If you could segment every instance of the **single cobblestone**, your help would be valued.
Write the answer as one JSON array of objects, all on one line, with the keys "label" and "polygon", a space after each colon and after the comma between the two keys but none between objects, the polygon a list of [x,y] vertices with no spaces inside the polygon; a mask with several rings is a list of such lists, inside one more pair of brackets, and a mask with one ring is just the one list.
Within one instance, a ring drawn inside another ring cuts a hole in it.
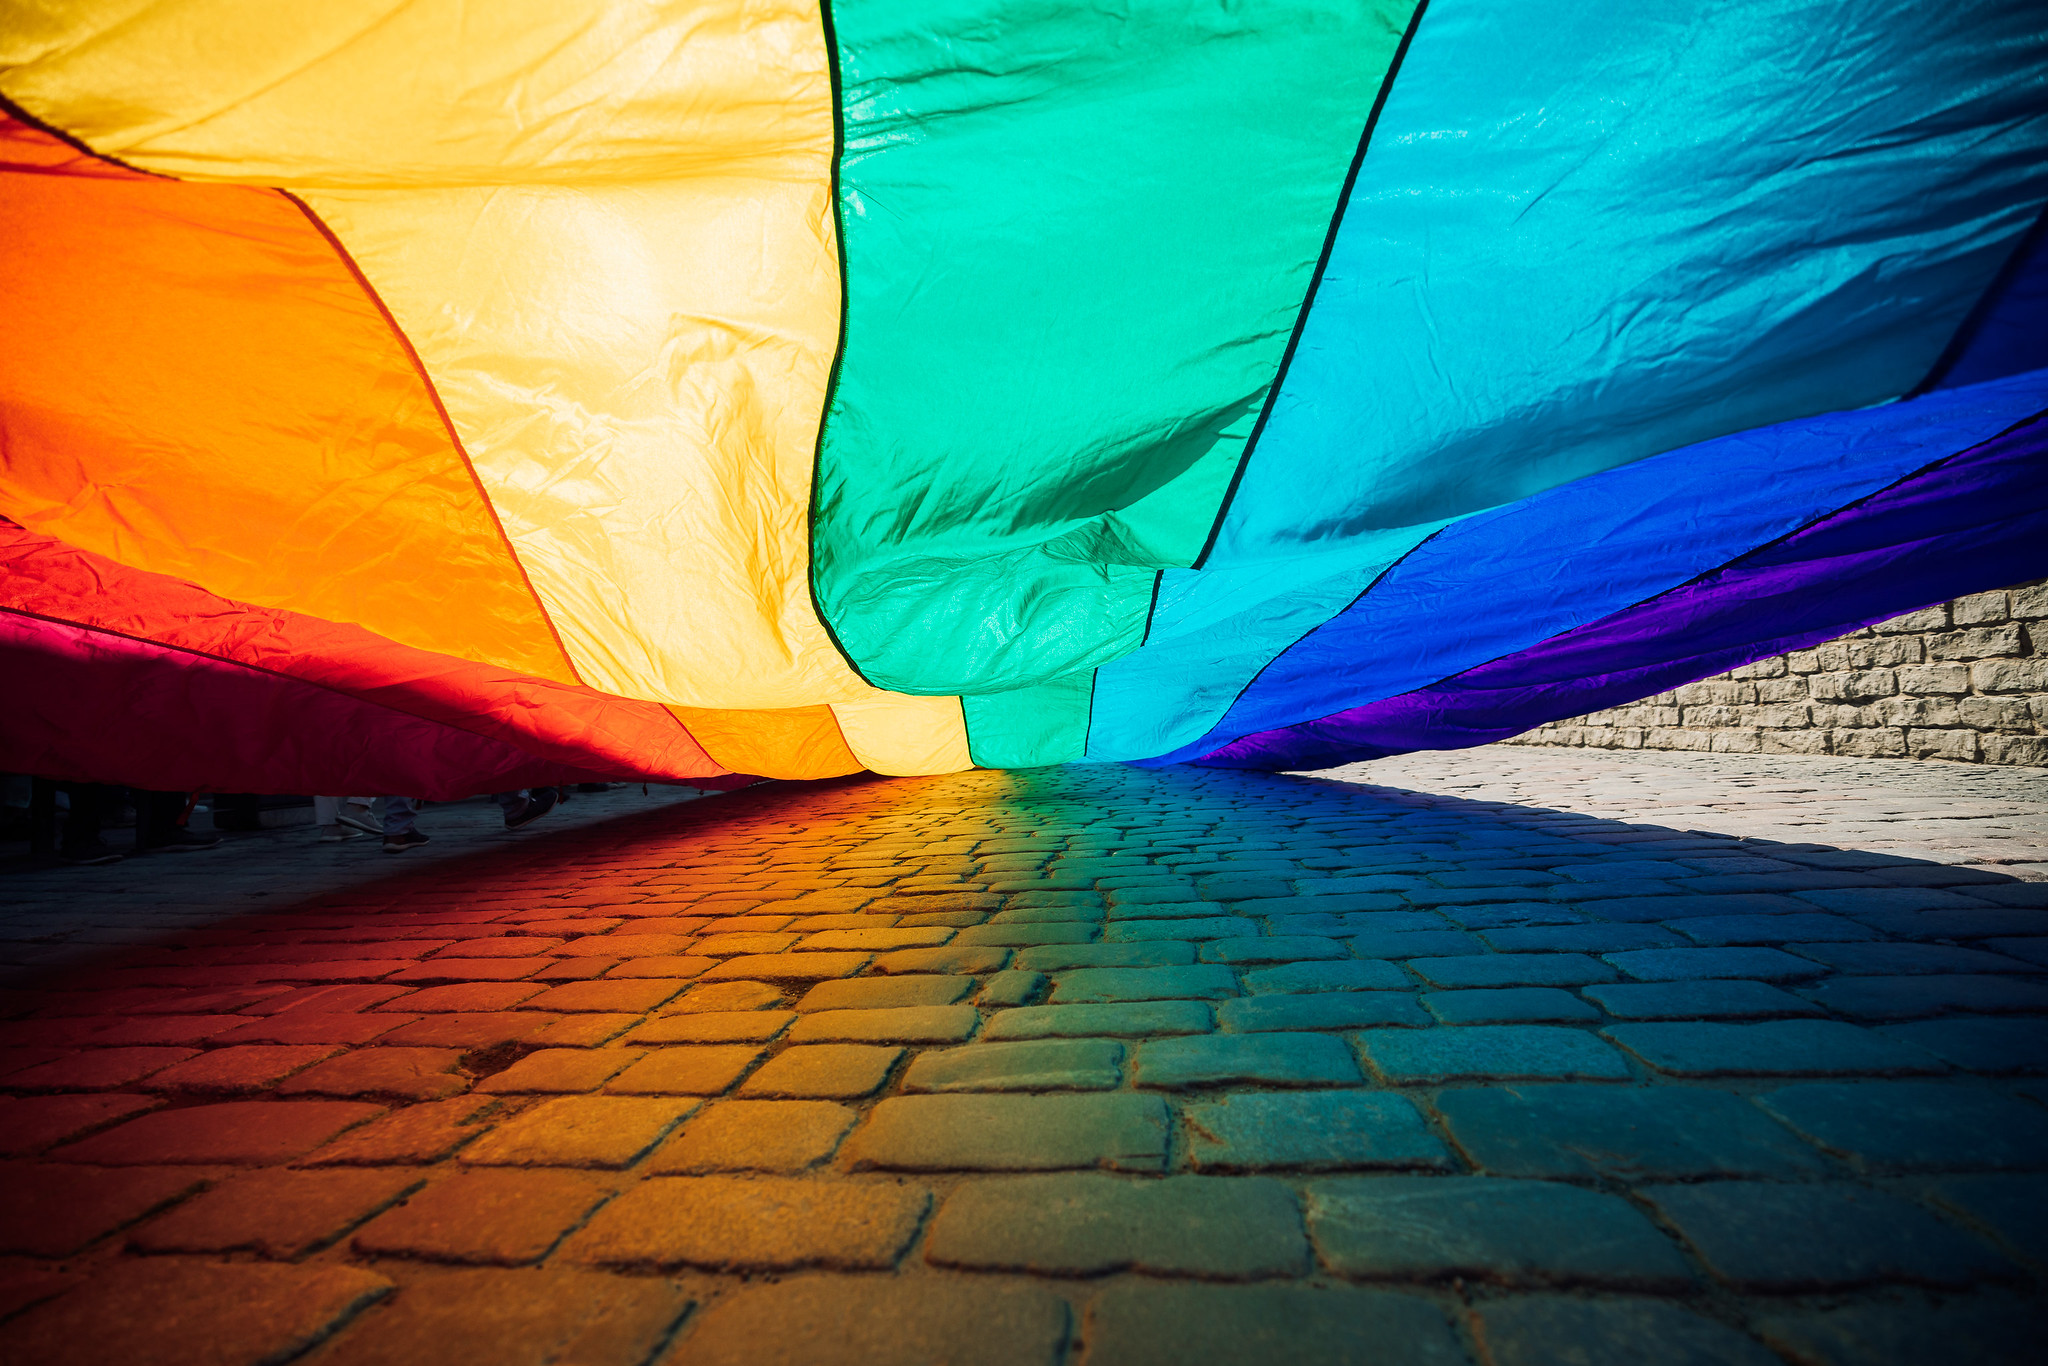
[{"label": "single cobblestone", "polygon": [[340,1167],[313,1171],[259,1170],[217,1186],[136,1230],[128,1239],[131,1246],[151,1252],[224,1252],[251,1250],[272,1258],[289,1259],[331,1242],[420,1184],[421,1177],[414,1172]]},{"label": "single cobblestone", "polygon": [[1340,991],[1403,990],[1414,985],[1393,962],[1344,961],[1340,962],[1308,962],[1248,971],[1244,977],[1245,990],[1253,994],[1298,993]]},{"label": "single cobblestone", "polygon": [[1938,1220],[1933,1214],[1898,1197],[1852,1185],[1721,1182],[1696,1185],[1647,1187],[1638,1192],[1697,1252],[1714,1276],[1741,1289],[1772,1291],[1830,1290],[1888,1280],[1954,1287],[2017,1276],[2018,1270],[1980,1240]]},{"label": "single cobblestone", "polygon": [[1609,1078],[1623,1081],[1631,1075],[1622,1055],[1596,1036],[1582,1030],[1540,1025],[1506,1025],[1498,1026],[1443,1026],[1425,1031],[1373,1030],[1359,1034],[1360,1047],[1376,1073],[1391,1084],[1404,1084],[1466,1080],[1484,1080]]},{"label": "single cobblestone", "polygon": [[116,1166],[160,1163],[260,1165],[285,1162],[307,1153],[343,1131],[383,1113],[383,1106],[337,1101],[253,1102],[222,1103],[146,1114],[110,1130],[57,1149],[49,1155],[57,1160]]},{"label": "single cobblestone", "polygon": [[877,1091],[904,1054],[903,1048],[852,1044],[813,1044],[784,1050],[746,1080],[738,1093],[748,1097],[811,1098],[846,1100],[862,1098]]},{"label": "single cobblestone", "polygon": [[496,1363],[569,1361],[638,1362],[647,1360],[671,1334],[692,1304],[682,1287],[653,1278],[607,1276],[552,1269],[539,1272],[465,1268],[406,1283],[357,1321],[322,1359],[334,1366],[368,1366],[423,1361]]},{"label": "single cobblestone", "polygon": [[1308,1188],[1308,1228],[1322,1262],[1338,1274],[1361,1278],[1426,1279],[1468,1278],[1509,1285],[1584,1284],[1643,1290],[1677,1290],[1692,1282],[1693,1275],[1683,1256],[1642,1214],[1620,1198],[1559,1183],[1479,1177],[1386,1177],[1319,1181]]},{"label": "single cobblestone", "polygon": [[1689,1022],[1628,1024],[1610,1027],[1603,1034],[1660,1071],[1690,1077],[1761,1075],[1827,1076],[1834,1075],[1905,1075],[1943,1072],[1947,1067],[1933,1054],[1858,1026],[1827,1020],[1787,1020],[1753,1024]]},{"label": "single cobblestone", "polygon": [[1427,1027],[1431,1022],[1406,992],[1335,992],[1299,995],[1264,996],[1222,1001],[1216,1011],[1224,1030],[1241,1033],[1299,1030],[1355,1029],[1377,1026]]},{"label": "single cobblestone", "polygon": [[608,1092],[620,1095],[719,1095],[728,1089],[765,1055],[766,1050],[753,1044],[740,1045],[671,1047],[652,1050],[625,1067],[605,1085]]},{"label": "single cobblestone", "polygon": [[2025,1366],[2037,1359],[2040,1342],[2038,1307],[2001,1298],[1971,1298],[1935,1304],[1862,1303],[1810,1310],[1774,1310],[1759,1316],[1758,1330],[1766,1342],[1796,1361],[1824,1366],[1915,1366],[1919,1363],[1949,1360],[1989,1366]]},{"label": "single cobblestone", "polygon": [[526,1056],[509,1068],[484,1080],[475,1087],[478,1092],[500,1094],[569,1094],[593,1091],[641,1057],[641,1050],[544,1049]]},{"label": "single cobblestone", "polygon": [[1630,978],[1640,981],[1672,981],[1717,978],[1744,979],[1771,982],[1793,981],[1823,976],[1826,970],[1820,963],[1772,948],[1689,948],[1625,952],[1606,955],[1605,962],[1620,969]]},{"label": "single cobblestone", "polygon": [[1450,1168],[1454,1162],[1443,1142],[1430,1132],[1411,1101],[1400,1095],[1347,1091],[1304,1094],[1239,1094],[1216,1102],[1189,1106],[1186,1111],[1188,1165],[1197,1170],[1400,1168]]},{"label": "single cobblestone", "polygon": [[760,1171],[791,1174],[811,1168],[830,1157],[858,1117],[854,1109],[828,1101],[791,1100],[777,1101],[734,1100],[717,1103],[685,1119],[680,1133],[648,1158],[645,1170],[651,1173],[699,1174],[723,1171]]},{"label": "single cobblestone", "polygon": [[468,1097],[413,1105],[345,1133],[301,1160],[306,1165],[331,1164],[375,1165],[390,1164],[421,1164],[437,1162],[486,1130],[487,1118],[499,1103],[487,1097]]},{"label": "single cobblestone", "polygon": [[813,1266],[844,1270],[878,1270],[893,1267],[917,1232],[931,1198],[925,1190],[889,1181],[822,1183],[782,1177],[677,1177],[643,1181],[601,1210],[564,1248],[565,1259],[583,1264],[643,1268],[690,1266],[727,1271],[780,1271]]},{"label": "single cobblestone", "polygon": [[1949,975],[1906,977],[1840,977],[1801,990],[1804,996],[1831,1011],[1856,1019],[1883,1020],[1922,1018],[1952,1012],[2048,1014],[2048,985],[2006,977]]},{"label": "single cobblestone", "polygon": [[0,1253],[63,1259],[202,1186],[208,1173],[176,1168],[101,1169],[17,1163],[0,1166]]},{"label": "single cobblestone", "polygon": [[933,1044],[959,1042],[970,1036],[978,1026],[980,1016],[972,1005],[956,1005],[813,1012],[801,1015],[789,1033],[792,1044],[837,1042]]},{"label": "single cobblestone", "polygon": [[1100,1038],[977,1044],[969,1047],[921,1053],[911,1064],[902,1081],[907,1093],[979,1091],[1108,1090],[1120,1085],[1124,1049],[1121,1044]]},{"label": "single cobblestone", "polygon": [[1170,1116],[1162,1099],[1126,1093],[1069,1096],[951,1095],[896,1097],[881,1101],[846,1145],[847,1161],[854,1170],[887,1169],[918,1171],[968,1170],[1019,1171],[1101,1166],[1120,1170],[1157,1171],[1165,1166]]},{"label": "single cobblestone", "polygon": [[1822,1008],[1805,999],[1764,983],[1734,980],[1700,980],[1649,985],[1619,984],[1588,987],[1583,994],[1611,1015],[1624,1019],[1667,1020],[1762,1018],[1776,1016],[1812,1016],[1825,1014]]},{"label": "single cobblestone", "polygon": [[758,1366],[764,1362],[801,1362],[808,1366],[927,1366],[934,1362],[974,1362],[978,1366],[1057,1366],[1069,1337],[1070,1312],[1064,1300],[1040,1286],[975,1277],[876,1282],[876,1278],[805,1276],[776,1283],[749,1286],[723,1298],[689,1326],[678,1356],[692,1366]]},{"label": "single cobblestone", "polygon": [[19,1362],[64,1362],[87,1366],[113,1366],[135,1362],[271,1362],[295,1357],[393,1289],[384,1276],[352,1267],[335,1265],[294,1267],[146,1259],[116,1264],[80,1289],[45,1304],[0,1328],[0,1354]]},{"label": "single cobblestone", "polygon": [[1202,1360],[1234,1362],[1286,1361],[1292,1366],[1348,1366],[1361,1361],[1360,1344],[1369,1344],[1380,1359],[1410,1366],[1465,1366],[1469,1360],[1437,1306],[1420,1297],[1379,1291],[1309,1289],[1290,1286],[1225,1287],[1157,1285],[1140,1282],[1114,1286],[1092,1304],[1085,1331],[1091,1366],[1176,1366]]},{"label": "single cobblestone", "polygon": [[472,1165],[621,1168],[631,1164],[696,1107],[696,1101],[615,1096],[551,1098],[499,1125],[460,1152],[459,1161]]},{"label": "single cobblestone", "polygon": [[1361,1085],[1365,1079],[1352,1052],[1336,1037],[1307,1033],[1271,1033],[1250,1035],[1211,1035],[1152,1041],[1137,1047],[1132,1071],[1134,1084],[1140,1088],[1176,1090],[1226,1085],[1256,1085],[1284,1087]]},{"label": "single cobblestone", "polygon": [[1647,1344],[1653,1344],[1659,1366],[1781,1366],[1781,1359],[1757,1342],[1723,1323],[1674,1305],[1648,1300],[1593,1300],[1555,1296],[1520,1296],[1485,1301],[1472,1311],[1473,1336],[1484,1343],[1495,1366],[1548,1366],[1567,1361],[1576,1366],[1639,1366]]},{"label": "single cobblestone", "polygon": [[350,1241],[356,1251],[372,1255],[423,1258],[439,1261],[492,1265],[522,1265],[535,1262],[617,1188],[613,1182],[591,1174],[558,1171],[486,1170],[460,1173],[425,1188],[358,1230]]},{"label": "single cobblestone", "polygon": [[963,1185],[941,1205],[926,1244],[926,1258],[934,1264],[988,1271],[1011,1270],[1066,1276],[1094,1275],[1128,1268],[1157,1275],[1191,1275],[1211,1279],[1247,1279],[1297,1274],[1307,1268],[1308,1250],[1294,1196],[1283,1183],[1257,1178],[1172,1177],[1156,1181],[1136,1181],[1097,1173],[983,1179]]},{"label": "single cobblestone", "polygon": [[1054,976],[1050,1002],[1054,1005],[1137,1001],[1220,999],[1238,994],[1237,980],[1229,969],[1215,964],[1182,967],[1077,969]]},{"label": "single cobblestone", "polygon": [[1606,1177],[1623,1181],[1747,1176],[1800,1177],[1826,1169],[1814,1150],[1741,1098],[1722,1092],[1703,1090],[1647,1090],[1580,1085],[1453,1089],[1435,1098],[1455,1142],[1479,1168],[1503,1175],[1556,1178]]},{"label": "single cobblestone", "polygon": [[160,1098],[129,1095],[55,1095],[0,1099],[0,1156],[19,1157],[36,1153],[69,1139],[77,1138],[162,1105]]},{"label": "single cobblestone", "polygon": [[1092,1036],[1139,1037],[1207,1033],[1215,1026],[1210,1006],[1200,1001],[1166,1001],[1125,1004],[1032,1006],[1000,1011],[991,1019],[984,1036],[988,1040]]},{"label": "single cobblestone", "polygon": [[1800,1084],[1768,1092],[1758,1099],[1763,1108],[1821,1147],[1849,1158],[1871,1171],[2048,1169],[2048,1112],[2017,1098],[1973,1087],[1921,1082]]},{"label": "single cobblestone", "polygon": [[1543,1023],[1598,1021],[1601,1012],[1567,991],[1546,987],[1521,987],[1490,990],[1472,990],[1422,993],[1420,1003],[1439,1020],[1447,1024]]},{"label": "single cobblestone", "polygon": [[1950,1016],[1933,1020],[1879,1027],[1875,1032],[1937,1056],[1964,1070],[1991,1074],[2048,1074],[2048,1031],[2035,1021],[2011,1017]]},{"label": "single cobblestone", "polygon": [[2048,1263],[2048,1176],[1988,1175],[1945,1177],[1918,1186],[1915,1193],[1968,1224],[1988,1232],[2010,1252],[2036,1264]]}]

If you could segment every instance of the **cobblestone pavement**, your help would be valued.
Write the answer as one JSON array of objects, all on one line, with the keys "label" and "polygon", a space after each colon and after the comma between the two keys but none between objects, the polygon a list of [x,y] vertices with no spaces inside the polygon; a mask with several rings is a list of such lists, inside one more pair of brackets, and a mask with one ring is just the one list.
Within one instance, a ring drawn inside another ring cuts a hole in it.
[{"label": "cobblestone pavement", "polygon": [[[12,1363],[829,1363],[1730,1363],[2000,1363],[2038,1360],[2048,1245],[2048,894],[2017,835],[1997,868],[1911,844],[1944,831],[1918,765],[1829,770],[1811,800],[1790,788],[1820,768],[1505,749],[1369,766],[1369,787],[1312,777],[1101,767],[765,787],[688,805],[614,791],[511,837],[478,805],[430,810],[431,847],[397,858],[296,833],[247,837],[215,851],[0,880],[13,981],[0,996],[0,1357]],[[1971,787],[1987,830],[2027,797]],[[1886,852],[1834,835],[1889,826]]]}]

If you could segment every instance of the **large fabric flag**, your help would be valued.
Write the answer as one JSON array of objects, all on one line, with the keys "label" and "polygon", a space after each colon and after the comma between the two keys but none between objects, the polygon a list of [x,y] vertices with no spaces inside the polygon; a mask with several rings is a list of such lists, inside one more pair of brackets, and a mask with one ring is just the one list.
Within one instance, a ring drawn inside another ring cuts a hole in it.
[{"label": "large fabric flag", "polygon": [[0,767],[161,788],[460,794],[598,775],[716,783],[1101,760],[1291,768],[1486,740],[1656,691],[1942,599],[2048,573],[2048,249],[2048,10],[2022,0],[1911,6],[1879,0],[1593,0],[1563,8],[1488,0],[1157,0],[1117,6],[1029,0],[423,0],[0,0]]}]

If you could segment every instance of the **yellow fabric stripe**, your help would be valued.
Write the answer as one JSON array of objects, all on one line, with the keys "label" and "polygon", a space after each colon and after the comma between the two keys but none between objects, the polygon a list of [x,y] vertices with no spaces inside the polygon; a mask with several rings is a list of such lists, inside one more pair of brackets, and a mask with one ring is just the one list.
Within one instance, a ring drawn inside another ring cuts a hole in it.
[{"label": "yellow fabric stripe", "polygon": [[815,0],[723,0],[641,5],[514,0],[479,7],[456,0],[328,0],[320,6],[266,6],[234,0],[109,5],[100,0],[48,0],[0,20],[0,90],[106,154],[172,176],[284,186],[303,197],[344,242],[423,358],[509,537],[585,681],[607,691],[692,707],[766,709],[857,702],[863,707],[858,757],[882,772],[929,772],[949,754],[968,766],[957,701],[878,694],[850,672],[815,617],[807,590],[807,517],[813,446],[837,328],[838,275],[829,196],[832,117],[828,62]]},{"label": "yellow fabric stripe", "polygon": [[956,697],[918,697],[877,691],[862,699],[836,702],[831,707],[848,747],[863,765],[879,773],[900,776],[940,774],[972,767],[960,700]]}]

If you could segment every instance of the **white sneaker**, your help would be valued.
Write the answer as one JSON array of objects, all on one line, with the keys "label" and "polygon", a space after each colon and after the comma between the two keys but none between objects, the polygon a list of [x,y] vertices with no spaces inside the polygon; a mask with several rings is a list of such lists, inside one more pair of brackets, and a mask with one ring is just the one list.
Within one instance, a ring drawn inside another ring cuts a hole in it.
[{"label": "white sneaker", "polygon": [[368,808],[347,806],[338,813],[337,820],[340,825],[364,834],[382,835],[381,825],[370,815]]},{"label": "white sneaker", "polygon": [[354,829],[344,829],[340,825],[322,827],[319,838],[319,842],[341,842],[355,839],[361,837],[361,831]]}]

